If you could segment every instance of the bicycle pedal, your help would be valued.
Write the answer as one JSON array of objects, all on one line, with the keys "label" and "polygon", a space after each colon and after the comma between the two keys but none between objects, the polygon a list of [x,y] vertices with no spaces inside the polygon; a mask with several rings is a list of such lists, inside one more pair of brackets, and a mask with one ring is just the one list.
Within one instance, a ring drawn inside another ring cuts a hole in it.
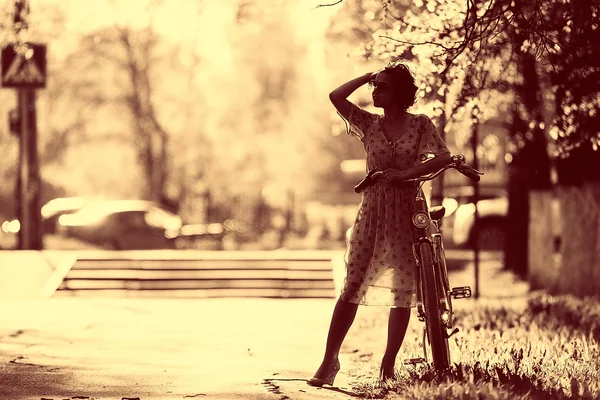
[{"label": "bicycle pedal", "polygon": [[404,363],[406,365],[414,365],[422,363],[426,363],[426,361],[424,358],[420,357],[416,358],[413,358],[405,360]]},{"label": "bicycle pedal", "polygon": [[470,298],[472,294],[470,286],[460,286],[462,287],[458,287],[452,288],[451,292],[451,296],[455,299],[468,298]]},{"label": "bicycle pedal", "polygon": [[451,333],[444,332],[444,337],[445,335],[446,339],[448,339],[452,336],[458,333],[459,332],[459,328],[454,328]]}]

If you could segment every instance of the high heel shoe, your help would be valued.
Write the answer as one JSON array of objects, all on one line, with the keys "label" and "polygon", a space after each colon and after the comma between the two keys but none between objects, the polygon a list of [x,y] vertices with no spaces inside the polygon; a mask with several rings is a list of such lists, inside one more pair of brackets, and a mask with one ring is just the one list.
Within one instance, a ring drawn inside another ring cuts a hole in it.
[{"label": "high heel shoe", "polygon": [[338,359],[333,368],[326,377],[322,378],[318,378],[314,376],[308,379],[307,378],[307,383],[312,386],[321,387],[326,384],[332,386],[336,376],[340,369],[340,364]]},{"label": "high heel shoe", "polygon": [[378,384],[380,388],[387,388],[392,385],[396,378],[395,369],[391,377],[389,375],[384,373],[384,369],[382,368],[381,367],[380,371]]}]

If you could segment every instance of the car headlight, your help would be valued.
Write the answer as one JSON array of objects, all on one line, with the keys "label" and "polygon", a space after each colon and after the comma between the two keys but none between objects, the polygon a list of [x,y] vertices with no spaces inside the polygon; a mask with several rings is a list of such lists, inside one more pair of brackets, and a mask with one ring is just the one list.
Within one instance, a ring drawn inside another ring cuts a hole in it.
[{"label": "car headlight", "polygon": [[20,221],[16,219],[10,221],[6,221],[2,223],[2,231],[6,233],[18,233],[20,230]]},{"label": "car headlight", "polygon": [[475,204],[471,203],[466,204],[462,205],[456,210],[455,215],[456,222],[464,220],[474,215],[476,210]]},{"label": "car headlight", "polygon": [[413,215],[412,220],[413,223],[415,227],[422,229],[428,227],[430,223],[429,215],[427,213],[423,212],[418,212]]},{"label": "car headlight", "polygon": [[457,209],[459,206],[459,204],[457,200],[453,198],[449,198],[447,197],[443,199],[442,204],[442,205],[446,210],[445,216],[448,217],[452,215]]}]

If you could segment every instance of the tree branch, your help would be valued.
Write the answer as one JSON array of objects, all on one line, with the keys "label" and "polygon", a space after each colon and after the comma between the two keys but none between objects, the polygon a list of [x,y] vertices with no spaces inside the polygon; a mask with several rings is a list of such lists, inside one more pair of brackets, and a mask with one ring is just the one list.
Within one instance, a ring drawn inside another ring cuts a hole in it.
[{"label": "tree branch", "polygon": [[338,0],[337,2],[325,4],[320,4],[314,7],[313,10],[317,9],[318,8],[325,7],[334,6],[343,2],[343,0]]},{"label": "tree branch", "polygon": [[414,42],[404,41],[397,39],[384,35],[379,35],[380,38],[382,38],[394,41],[400,43],[412,46],[423,45],[432,45],[440,47],[447,51],[451,49],[451,48],[445,46],[440,43],[428,41],[422,42]]}]

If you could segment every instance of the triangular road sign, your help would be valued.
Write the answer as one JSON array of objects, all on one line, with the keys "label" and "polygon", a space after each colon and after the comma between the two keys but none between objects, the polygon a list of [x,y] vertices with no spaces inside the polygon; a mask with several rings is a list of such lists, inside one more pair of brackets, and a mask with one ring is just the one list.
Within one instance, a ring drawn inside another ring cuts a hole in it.
[{"label": "triangular road sign", "polygon": [[40,84],[44,82],[44,77],[32,58],[27,59],[24,54],[17,54],[12,63],[2,78],[4,82],[17,85],[20,84]]},{"label": "triangular road sign", "polygon": [[46,46],[42,44],[36,44],[30,43],[25,45],[26,50],[17,50],[15,45],[9,45],[2,50],[1,71],[1,83],[3,87],[28,88],[41,88],[45,86],[46,80]]}]

